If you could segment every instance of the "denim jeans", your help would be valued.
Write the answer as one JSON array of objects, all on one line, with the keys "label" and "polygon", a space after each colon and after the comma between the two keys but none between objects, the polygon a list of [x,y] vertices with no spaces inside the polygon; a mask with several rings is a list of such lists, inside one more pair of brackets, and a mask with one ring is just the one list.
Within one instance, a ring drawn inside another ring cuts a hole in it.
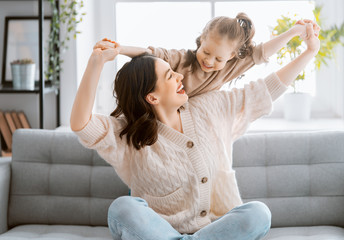
[{"label": "denim jeans", "polygon": [[257,240],[266,235],[270,228],[271,222],[271,214],[267,206],[260,202],[255,201],[244,204],[233,209],[223,216],[191,235],[181,234],[172,227],[168,222],[158,215],[155,211],[148,207],[147,203],[144,199],[135,197],[125,196],[116,199],[109,208],[108,217],[108,223],[113,239],[118,240]]}]

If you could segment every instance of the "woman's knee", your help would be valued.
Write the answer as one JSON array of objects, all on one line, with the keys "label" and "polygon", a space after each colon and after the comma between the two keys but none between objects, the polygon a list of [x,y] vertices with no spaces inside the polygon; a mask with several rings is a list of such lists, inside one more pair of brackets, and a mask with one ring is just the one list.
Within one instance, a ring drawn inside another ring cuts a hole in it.
[{"label": "woman's knee", "polygon": [[244,204],[244,205],[248,212],[246,222],[247,220],[247,224],[251,225],[252,228],[256,228],[258,227],[262,229],[262,230],[266,230],[270,229],[271,225],[271,214],[270,209],[263,203],[258,201],[254,201]]},{"label": "woman's knee", "polygon": [[108,210],[108,215],[109,219],[110,217],[114,219],[122,219],[131,215],[131,213],[135,212],[135,208],[140,204],[147,204],[143,199],[134,197],[126,196],[121,196],[114,200],[110,206]]}]

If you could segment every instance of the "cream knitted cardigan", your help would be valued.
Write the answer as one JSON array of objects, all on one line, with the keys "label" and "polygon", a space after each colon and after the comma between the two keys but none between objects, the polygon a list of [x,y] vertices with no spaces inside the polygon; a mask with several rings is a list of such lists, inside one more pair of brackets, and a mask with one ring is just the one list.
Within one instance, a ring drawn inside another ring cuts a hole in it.
[{"label": "cream knitted cardigan", "polygon": [[252,82],[241,89],[235,89],[231,91],[214,91],[191,98],[180,110],[184,135],[158,121],[158,141],[154,144],[139,150],[127,145],[125,136],[121,139],[119,133],[125,121],[124,119],[101,115],[92,115],[91,119],[84,128],[76,133],[84,146],[97,150],[101,157],[114,167],[119,176],[130,188],[133,196],[144,198],[150,207],[166,220],[180,233],[193,233],[205,226],[226,213],[234,207],[242,204],[232,164],[232,143],[245,132],[250,122],[270,112],[272,107],[272,102],[285,91],[286,86],[281,83],[277,75],[273,73],[263,80]]}]

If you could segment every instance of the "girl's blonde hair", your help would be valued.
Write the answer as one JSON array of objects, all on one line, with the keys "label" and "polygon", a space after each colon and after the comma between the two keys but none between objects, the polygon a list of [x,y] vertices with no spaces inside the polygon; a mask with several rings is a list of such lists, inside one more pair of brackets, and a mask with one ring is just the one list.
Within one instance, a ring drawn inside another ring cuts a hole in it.
[{"label": "girl's blonde hair", "polygon": [[252,55],[255,44],[252,40],[255,33],[255,29],[253,24],[250,18],[244,13],[238,13],[236,18],[232,18],[223,16],[216,17],[209,21],[203,30],[202,34],[196,39],[197,49],[194,51],[188,51],[187,55],[187,59],[184,65],[185,68],[191,65],[193,70],[196,60],[196,51],[200,48],[201,44],[201,39],[205,39],[209,33],[213,31],[218,34],[222,37],[226,38],[231,41],[236,42],[235,57],[239,59],[243,59],[247,56]]}]

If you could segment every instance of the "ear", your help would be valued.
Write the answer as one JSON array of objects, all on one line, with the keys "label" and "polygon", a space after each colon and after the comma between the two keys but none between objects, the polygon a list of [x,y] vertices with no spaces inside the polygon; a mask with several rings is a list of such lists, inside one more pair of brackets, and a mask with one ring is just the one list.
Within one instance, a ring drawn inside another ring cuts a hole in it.
[{"label": "ear", "polygon": [[145,98],[145,99],[149,104],[154,105],[158,104],[159,103],[159,99],[153,94],[155,93],[149,93]]}]

